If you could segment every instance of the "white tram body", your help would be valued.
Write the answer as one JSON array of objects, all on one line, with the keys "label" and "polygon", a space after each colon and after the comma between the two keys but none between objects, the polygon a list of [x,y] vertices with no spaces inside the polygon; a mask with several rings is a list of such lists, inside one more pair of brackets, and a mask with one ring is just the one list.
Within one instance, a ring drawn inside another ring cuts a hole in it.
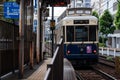
[{"label": "white tram body", "polygon": [[[98,20],[95,16],[89,15],[87,13],[87,15],[83,13],[84,14],[77,15],[79,14],[76,14],[68,15],[63,18],[57,23],[55,31],[55,40],[56,44],[57,44],[62,36],[64,39],[64,57],[71,61],[72,62],[76,64],[76,63],[79,64],[94,64],[98,62]],[[67,11],[66,9],[66,13],[70,13],[68,12],[73,10],[72,9],[68,9]],[[73,9],[74,13],[78,11],[75,8]],[[85,10],[87,10],[86,8]]]}]

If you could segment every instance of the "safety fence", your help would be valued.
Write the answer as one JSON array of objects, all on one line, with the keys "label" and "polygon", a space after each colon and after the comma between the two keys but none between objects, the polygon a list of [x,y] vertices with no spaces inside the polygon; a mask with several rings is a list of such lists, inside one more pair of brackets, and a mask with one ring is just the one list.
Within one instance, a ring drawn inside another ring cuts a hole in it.
[{"label": "safety fence", "polygon": [[[14,74],[14,71],[18,69],[19,63],[18,64],[19,56],[19,49],[18,51],[19,47],[19,26],[12,23],[10,23],[0,20],[0,78],[8,73],[13,72]],[[26,25],[25,27],[24,44],[24,53],[25,51],[24,58],[24,64],[29,64],[30,58],[30,46],[29,48],[30,45],[31,40],[30,42],[31,38],[32,40],[31,35],[31,27]],[[28,36],[29,34],[30,36]]]},{"label": "safety fence", "polygon": [[50,64],[47,65],[47,70],[44,80],[63,80],[63,39],[61,39],[59,44],[58,44],[56,49],[54,53],[54,55]]},{"label": "safety fence", "polygon": [[110,56],[110,55],[114,57],[119,56],[120,56],[120,49],[118,48],[113,48],[103,47],[99,47],[99,52],[100,54]]}]

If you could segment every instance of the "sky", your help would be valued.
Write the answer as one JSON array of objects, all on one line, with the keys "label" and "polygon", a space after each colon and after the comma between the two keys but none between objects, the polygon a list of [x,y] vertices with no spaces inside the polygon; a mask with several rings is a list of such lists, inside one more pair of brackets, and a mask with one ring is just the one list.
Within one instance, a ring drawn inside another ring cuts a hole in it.
[{"label": "sky", "polygon": [[[65,11],[66,7],[54,7],[54,16],[57,17],[59,16]],[[49,7],[50,11],[49,9],[50,14],[49,12],[50,18],[52,15],[52,9],[53,8]]]}]

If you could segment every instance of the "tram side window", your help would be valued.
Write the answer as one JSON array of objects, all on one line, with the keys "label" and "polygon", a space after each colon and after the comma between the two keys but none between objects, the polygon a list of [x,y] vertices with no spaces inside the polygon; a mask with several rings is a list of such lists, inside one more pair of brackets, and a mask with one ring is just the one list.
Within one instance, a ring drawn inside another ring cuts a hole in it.
[{"label": "tram side window", "polygon": [[67,26],[66,33],[67,31],[67,42],[75,41],[74,40],[74,26]]},{"label": "tram side window", "polygon": [[96,41],[96,27],[94,26],[90,26],[89,29],[89,40],[92,41]]},{"label": "tram side window", "polygon": [[88,41],[88,31],[87,27],[83,26],[76,26],[75,31],[75,41]]}]

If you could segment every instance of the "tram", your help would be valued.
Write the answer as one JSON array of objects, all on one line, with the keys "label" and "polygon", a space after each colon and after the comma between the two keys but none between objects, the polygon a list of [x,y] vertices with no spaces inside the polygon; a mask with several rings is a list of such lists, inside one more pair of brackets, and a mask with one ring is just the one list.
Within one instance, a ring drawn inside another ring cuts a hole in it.
[{"label": "tram", "polygon": [[91,13],[92,9],[90,8],[69,8],[71,9],[66,9],[66,11],[58,18],[58,22],[56,26],[55,33],[55,35],[56,45],[58,41],[59,43],[60,38],[63,37],[64,39],[64,57],[71,61],[73,65],[93,65],[97,63],[98,61],[98,19],[94,16],[91,15]]}]

